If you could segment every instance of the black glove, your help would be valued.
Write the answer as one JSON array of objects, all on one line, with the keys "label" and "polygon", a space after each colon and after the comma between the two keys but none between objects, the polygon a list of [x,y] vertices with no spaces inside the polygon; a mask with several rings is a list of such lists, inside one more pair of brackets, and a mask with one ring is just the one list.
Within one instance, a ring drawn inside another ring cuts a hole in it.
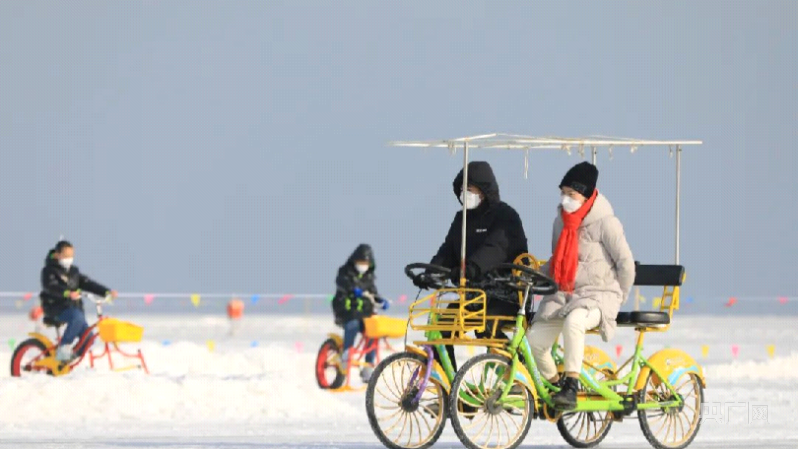
[{"label": "black glove", "polygon": [[[467,280],[471,281],[475,281],[479,277],[480,273],[479,268],[475,264],[471,263],[467,263],[466,266],[465,276]],[[452,269],[450,275],[450,279],[453,285],[459,286],[461,274],[460,271],[461,271],[459,266]]]},{"label": "black glove", "polygon": [[426,290],[431,289],[435,286],[432,284],[432,281],[425,277],[420,276],[413,279],[413,284],[417,287],[423,290]]}]

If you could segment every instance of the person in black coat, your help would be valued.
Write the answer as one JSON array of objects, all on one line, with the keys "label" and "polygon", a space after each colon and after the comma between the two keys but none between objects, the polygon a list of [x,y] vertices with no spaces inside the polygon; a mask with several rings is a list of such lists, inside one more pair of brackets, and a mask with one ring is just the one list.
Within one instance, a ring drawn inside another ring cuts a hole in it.
[{"label": "person in black coat", "polygon": [[[456,176],[453,183],[453,190],[461,205],[465,203],[467,208],[466,223],[466,266],[465,278],[470,281],[479,281],[483,275],[502,263],[512,263],[516,257],[528,251],[527,241],[520,216],[512,207],[501,201],[498,184],[490,165],[483,161],[474,161],[468,164],[467,192],[462,192],[463,180],[463,170]],[[458,287],[461,275],[462,209],[456,214],[443,243],[430,263],[451,269],[451,282]],[[513,316],[517,314],[519,306],[516,292],[498,290],[488,293],[486,313],[492,315]],[[447,345],[447,352],[456,370],[456,364],[453,347]],[[487,329],[484,333],[477,334],[477,338],[489,338],[493,329]],[[433,287],[418,279],[414,285],[426,289]],[[497,330],[496,335],[501,336],[501,332]]]},{"label": "person in black coat", "polygon": [[[344,327],[344,337],[342,358],[339,367],[343,372],[347,363],[349,355],[349,349],[353,346],[357,334],[364,331],[363,318],[373,316],[376,305],[384,310],[389,306],[389,302],[379,296],[375,283],[375,262],[372,248],[366,244],[361,244],[352,253],[345,264],[340,267],[336,279],[336,293],[333,299],[332,304],[336,324]],[[376,354],[372,351],[365,356],[367,365],[361,369],[361,377],[365,383],[372,373]]]},{"label": "person in black coat", "polygon": [[[80,272],[77,266],[73,265],[74,255],[74,249],[72,244],[62,240],[52,249],[48,253],[41,274],[41,285],[40,300],[45,317],[66,325],[55,357],[60,361],[65,362],[71,360],[75,356],[69,346],[88,329],[81,297],[82,290],[101,296],[109,295],[116,297],[117,293],[91,279]],[[85,346],[77,349],[79,355],[86,349]]]}]

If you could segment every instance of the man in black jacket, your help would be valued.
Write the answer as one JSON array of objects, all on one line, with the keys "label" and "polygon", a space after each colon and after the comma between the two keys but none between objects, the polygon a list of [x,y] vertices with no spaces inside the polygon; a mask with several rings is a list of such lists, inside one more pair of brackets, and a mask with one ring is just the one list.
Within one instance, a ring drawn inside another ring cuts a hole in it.
[{"label": "man in black jacket", "polygon": [[[343,351],[339,369],[343,371],[348,361],[349,349],[354,345],[354,341],[358,333],[364,330],[363,318],[373,316],[375,306],[379,306],[384,310],[388,308],[389,304],[387,300],[379,297],[375,282],[375,262],[372,248],[366,244],[360,244],[350,256],[345,264],[340,267],[336,279],[336,293],[333,299],[332,304],[336,324],[341,325],[344,329]],[[361,369],[361,377],[364,382],[368,381],[372,373],[376,355],[373,351],[366,354],[365,358],[367,365]]]},{"label": "man in black jacket", "polygon": [[[71,243],[61,240],[48,254],[45,260],[45,265],[41,273],[41,282],[42,286],[40,297],[43,311],[46,317],[66,325],[64,332],[57,351],[56,358],[62,362],[68,362],[75,356],[69,346],[74,340],[82,335],[88,328],[81,298],[81,290],[104,296],[109,294],[116,298],[117,293],[81,274],[77,266],[73,266],[74,254],[74,249]],[[84,344],[82,348],[76,348],[79,355],[87,349]]]},{"label": "man in black jacket", "polygon": [[[463,170],[459,172],[453,183],[454,194],[468,209],[466,219],[466,280],[477,281],[486,273],[500,264],[513,262],[517,256],[527,252],[527,241],[521,220],[517,212],[509,205],[501,201],[498,184],[489,163],[482,161],[469,162],[468,171],[467,192],[462,192],[463,180]],[[456,213],[445,240],[430,263],[452,269],[451,280],[454,285],[459,286],[462,236],[462,209]],[[488,298],[486,314],[491,315],[514,316],[518,311],[517,295],[512,294],[494,295]],[[456,365],[453,347],[447,345],[447,351],[455,369]],[[477,334],[478,338],[488,338],[492,330],[487,328],[484,333]],[[415,284],[421,288],[431,288],[422,281]]]}]

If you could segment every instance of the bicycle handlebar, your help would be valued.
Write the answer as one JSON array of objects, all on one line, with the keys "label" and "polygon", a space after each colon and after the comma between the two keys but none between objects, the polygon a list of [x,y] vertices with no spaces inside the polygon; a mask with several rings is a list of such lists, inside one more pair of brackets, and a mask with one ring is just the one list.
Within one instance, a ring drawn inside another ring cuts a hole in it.
[{"label": "bicycle handlebar", "polygon": [[113,299],[111,295],[107,295],[103,297],[91,293],[85,292],[81,292],[81,297],[93,303],[98,304],[104,304],[112,302]]}]

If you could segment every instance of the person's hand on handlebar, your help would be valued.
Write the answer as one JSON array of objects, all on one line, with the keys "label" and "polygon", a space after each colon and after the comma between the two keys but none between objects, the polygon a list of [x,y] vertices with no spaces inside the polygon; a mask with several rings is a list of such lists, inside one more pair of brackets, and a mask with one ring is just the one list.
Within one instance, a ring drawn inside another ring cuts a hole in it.
[{"label": "person's hand on handlebar", "polygon": [[[467,280],[473,281],[477,279],[480,275],[478,267],[472,263],[467,263],[466,266],[465,276]],[[450,275],[450,280],[454,286],[459,286],[460,283],[461,271],[459,266],[452,269]]]},{"label": "person's hand on handlebar", "polygon": [[428,278],[422,277],[418,277],[414,279],[413,280],[413,284],[417,287],[423,290],[427,290],[432,289],[435,287],[433,281]]},{"label": "person's hand on handlebar", "polygon": [[71,291],[69,294],[69,298],[72,300],[76,301],[80,299],[81,297],[81,292],[79,291]]}]

